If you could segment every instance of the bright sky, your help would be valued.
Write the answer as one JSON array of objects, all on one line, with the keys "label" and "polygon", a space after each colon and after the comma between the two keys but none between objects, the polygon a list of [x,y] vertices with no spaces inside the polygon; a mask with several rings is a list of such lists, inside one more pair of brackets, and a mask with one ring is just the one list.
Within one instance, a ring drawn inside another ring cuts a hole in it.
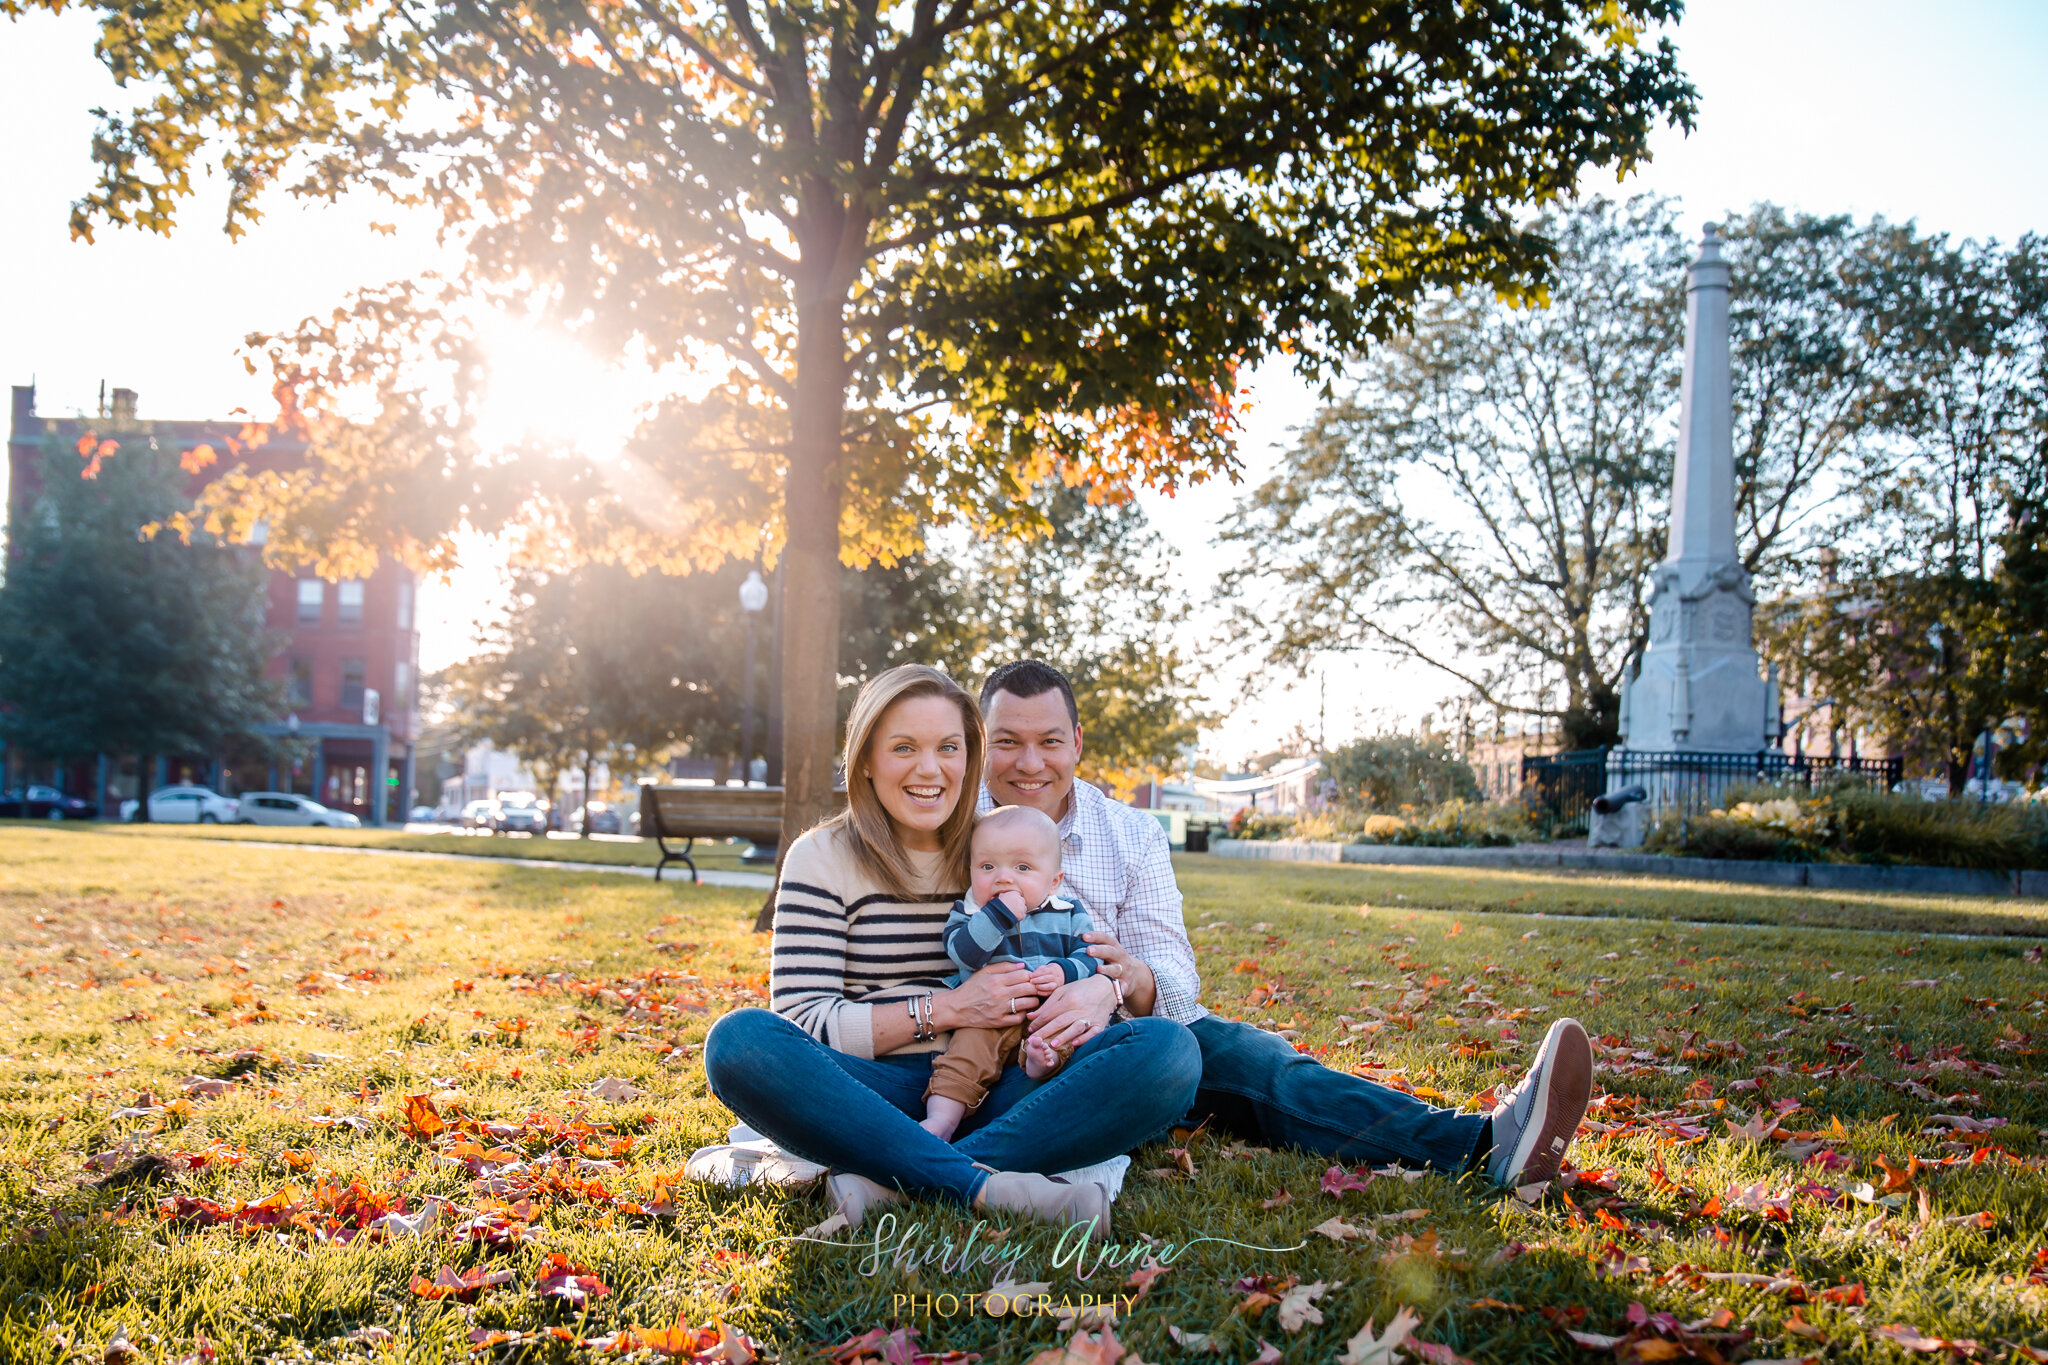
[{"label": "bright sky", "polygon": [[[1650,190],[1682,199],[1687,229],[1761,199],[1805,210],[1917,220],[1923,229],[2008,240],[2048,226],[2048,184],[2039,153],[2048,129],[2048,6],[2033,0],[1956,0],[1940,6],[1896,0],[1697,0],[1677,33],[1682,62],[1702,93],[1698,128],[1689,139],[1671,131],[1656,138],[1654,162],[1618,191]],[[375,205],[305,208],[274,201],[266,221],[239,244],[220,235],[216,202],[202,198],[174,238],[105,230],[91,247],[67,239],[68,205],[91,185],[90,109],[122,98],[92,55],[89,15],[34,15],[0,28],[0,181],[7,188],[0,249],[6,268],[0,331],[0,383],[37,383],[43,413],[96,411],[100,384],[137,389],[143,417],[222,417],[238,406],[266,411],[267,392],[243,372],[236,350],[246,332],[281,329],[334,305],[353,286],[401,277],[443,261],[430,237],[415,231],[379,236],[367,224],[393,215]],[[1240,670],[1219,666],[1210,687],[1212,709],[1231,712],[1204,747],[1228,762],[1275,743],[1300,723],[1315,733],[1321,687],[1331,742],[1426,712],[1449,690],[1431,675],[1377,658],[1337,657],[1292,688],[1272,684],[1239,706]],[[487,547],[479,545],[455,582],[422,592],[422,666],[433,669],[468,652],[477,615],[488,612],[498,573]],[[1202,596],[1218,557],[1209,540],[1236,493],[1226,485],[1146,503],[1157,525],[1180,551],[1190,590]],[[1256,405],[1244,449],[1248,480],[1262,479],[1313,406],[1313,396],[1288,374],[1258,373],[1251,382]],[[1190,651],[1221,658],[1207,643],[1210,619],[1190,627]],[[1588,191],[1618,192],[1607,177]]]}]

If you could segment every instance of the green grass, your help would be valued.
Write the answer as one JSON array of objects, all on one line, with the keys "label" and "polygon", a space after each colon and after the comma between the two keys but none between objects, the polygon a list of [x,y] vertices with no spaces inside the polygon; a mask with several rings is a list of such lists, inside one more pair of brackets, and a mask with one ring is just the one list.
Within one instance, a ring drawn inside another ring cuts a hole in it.
[{"label": "green grass", "polygon": [[[182,1359],[203,1331],[226,1361],[365,1359],[364,1329],[390,1332],[393,1360],[585,1359],[618,1330],[723,1319],[790,1362],[874,1328],[916,1327],[919,1348],[1021,1363],[1056,1342],[1053,1322],[900,1312],[895,1296],[985,1291],[991,1273],[860,1269],[860,1250],[783,1242],[826,1214],[818,1194],[709,1190],[669,1178],[731,1121],[706,1091],[696,1046],[721,1010],[761,999],[766,943],[745,931],[759,894],[504,865],[311,856],[182,831],[0,827],[0,1360],[97,1360],[118,1327],[146,1361]],[[1633,1301],[1693,1323],[1722,1309],[1754,1339],[1722,1356],[1904,1360],[1877,1330],[1901,1322],[1934,1336],[2048,1345],[2048,1289],[2029,1282],[2048,1221],[2042,1043],[2048,972],[2027,939],[1924,937],[1921,932],[2038,933],[2043,906],[1430,869],[1288,868],[1191,857],[1179,864],[1211,1008],[1289,1031],[1332,1065],[1396,1077],[1460,1103],[1513,1078],[1548,1018],[1568,1009],[1603,1039],[1602,1104],[1574,1156],[1613,1183],[1552,1192],[1532,1207],[1467,1180],[1382,1176],[1338,1199],[1319,1189],[1328,1161],[1191,1140],[1192,1179],[1134,1175],[1117,1207],[1117,1240],[1225,1238],[1287,1252],[1206,1243],[1186,1250],[1115,1330],[1146,1361],[1250,1360],[1268,1340],[1291,1362],[1331,1361],[1363,1323],[1412,1306],[1422,1339],[1484,1362],[1593,1360],[1543,1310],[1585,1331],[1624,1334]],[[401,1196],[414,1211],[430,1196],[540,1230],[538,1240],[489,1248],[448,1232],[338,1245],[316,1236],[355,1200]],[[408,1094],[486,1123],[484,1151],[563,1159],[529,1195],[489,1193],[447,1133],[423,1142],[402,1121]],[[1842,1191],[1912,1157],[1925,1163],[1895,1207],[1790,1193],[1782,1211],[1742,1207],[1730,1188],[1780,1197],[1805,1178]],[[1277,1307],[1239,1313],[1249,1275],[1322,1283],[1321,1322],[1284,1331]],[[1050,1266],[1051,1237],[1011,1222],[1005,1242],[1056,1300],[1121,1287],[1109,1269],[1085,1284]],[[534,1291],[549,1252],[589,1267],[611,1290],[583,1312]],[[276,1195],[300,1221],[248,1231],[160,1215]],[[408,1286],[445,1266],[517,1272],[471,1304],[421,1299]],[[1783,1126],[1821,1137],[1756,1143],[1730,1134],[1772,1101],[1791,1101]],[[1795,1293],[1697,1276],[1761,1271],[1806,1286],[1800,1321],[1827,1341],[1787,1334]],[[611,1106],[582,1093],[602,1077],[629,1077],[647,1093]],[[1335,1243],[1308,1231],[1336,1214],[1377,1238]],[[1935,1114],[2008,1121],[1985,1136],[1953,1135]],[[1213,1334],[1221,1356],[1190,1355],[1168,1327]],[[1832,1172],[1793,1164],[1808,1140],[1846,1164]],[[190,1076],[235,1080],[219,1098],[182,1098]],[[957,1212],[920,1205],[928,1226],[965,1229]],[[472,1356],[470,1334],[530,1334]],[[1864,1304],[1826,1302],[1824,1289],[1858,1284]],[[1174,1165],[1157,1147],[1139,1154],[1139,1170]]]}]

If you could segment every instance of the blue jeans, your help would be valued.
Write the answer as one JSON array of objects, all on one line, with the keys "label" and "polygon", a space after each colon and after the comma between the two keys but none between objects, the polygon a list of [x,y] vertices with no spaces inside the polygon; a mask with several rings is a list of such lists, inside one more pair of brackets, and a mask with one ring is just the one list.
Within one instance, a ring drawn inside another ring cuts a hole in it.
[{"label": "blue jeans", "polygon": [[1323,1065],[1294,1049],[1286,1040],[1252,1026],[1208,1015],[1188,1025],[1202,1053],[1202,1077],[1187,1123],[1209,1122],[1209,1130],[1270,1146],[1287,1147],[1348,1161],[1397,1162],[1457,1173],[1471,1165],[1489,1122],[1486,1115],[1435,1107],[1411,1095]]},{"label": "blue jeans", "polygon": [[936,1054],[907,1054],[866,1060],[834,1051],[776,1013],[751,1007],[727,1014],[715,1023],[705,1041],[704,1062],[712,1093],[745,1123],[796,1156],[907,1191],[943,1194],[971,1204],[988,1174],[979,1168],[1054,1173],[1105,1161],[1166,1132],[1193,1100],[1202,1063],[1199,1049],[1186,1028],[1169,1020],[1148,1018],[1117,1022],[1076,1049],[1062,1069],[1041,1082],[1032,1082],[1019,1067],[1008,1067],[950,1144],[922,1128],[923,1097]]}]

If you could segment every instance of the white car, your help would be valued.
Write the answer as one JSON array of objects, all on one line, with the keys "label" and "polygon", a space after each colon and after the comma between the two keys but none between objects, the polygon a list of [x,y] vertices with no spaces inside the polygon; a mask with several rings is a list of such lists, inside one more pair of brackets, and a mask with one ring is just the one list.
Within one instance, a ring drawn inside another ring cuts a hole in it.
[{"label": "white car", "polygon": [[[156,823],[234,823],[238,817],[239,804],[234,798],[224,797],[203,786],[179,784],[161,788],[149,796],[149,820]],[[120,808],[122,820],[133,820],[139,803],[131,799],[122,803]]]},{"label": "white car", "polygon": [[335,810],[304,796],[275,792],[244,793],[240,800],[240,821],[245,824],[310,827],[359,828],[362,820],[353,813]]}]

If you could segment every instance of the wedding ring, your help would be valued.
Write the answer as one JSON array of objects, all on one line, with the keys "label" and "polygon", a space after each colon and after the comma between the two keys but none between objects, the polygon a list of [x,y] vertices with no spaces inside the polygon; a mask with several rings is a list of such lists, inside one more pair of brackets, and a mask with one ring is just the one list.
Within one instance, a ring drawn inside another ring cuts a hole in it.
[{"label": "wedding ring", "polygon": [[1021,1012],[1018,1008],[1017,1003],[1017,999],[1014,997],[1009,1001],[1010,1011],[1013,1015]]}]

